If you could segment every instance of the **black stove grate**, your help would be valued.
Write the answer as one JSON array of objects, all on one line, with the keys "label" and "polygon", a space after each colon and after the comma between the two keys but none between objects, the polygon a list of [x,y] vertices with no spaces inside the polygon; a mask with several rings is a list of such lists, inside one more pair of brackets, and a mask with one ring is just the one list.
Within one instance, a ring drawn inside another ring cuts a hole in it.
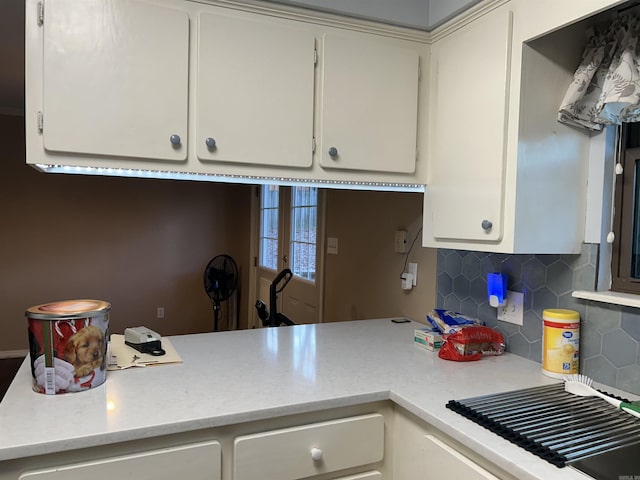
[{"label": "black stove grate", "polygon": [[630,445],[640,443],[640,420],[612,406],[599,397],[581,397],[565,392],[563,383],[471,398],[457,401],[451,400],[445,406],[558,467],[562,467],[573,462]]}]

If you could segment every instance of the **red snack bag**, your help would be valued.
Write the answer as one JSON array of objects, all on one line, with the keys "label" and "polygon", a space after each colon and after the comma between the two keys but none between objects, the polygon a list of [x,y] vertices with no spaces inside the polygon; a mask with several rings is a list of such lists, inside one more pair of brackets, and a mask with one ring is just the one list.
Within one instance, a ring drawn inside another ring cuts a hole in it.
[{"label": "red snack bag", "polygon": [[468,326],[459,331],[447,336],[443,345],[439,351],[438,356],[444,359],[458,361],[471,361],[478,360],[484,355],[498,355],[503,354],[505,347],[503,334],[489,327],[483,326]]}]

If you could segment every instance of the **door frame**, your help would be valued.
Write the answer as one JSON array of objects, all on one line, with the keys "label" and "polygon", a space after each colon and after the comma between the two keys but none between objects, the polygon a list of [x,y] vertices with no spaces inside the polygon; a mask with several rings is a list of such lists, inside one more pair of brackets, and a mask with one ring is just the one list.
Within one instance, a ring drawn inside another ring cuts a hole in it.
[{"label": "door frame", "polygon": [[[257,315],[255,305],[257,297],[257,286],[259,243],[258,239],[260,216],[260,190],[263,185],[253,185],[250,192],[251,200],[250,247],[248,266],[250,264],[248,307],[247,329],[262,328],[261,322]],[[319,296],[318,311],[318,323],[324,323],[325,266],[326,256],[326,228],[327,194],[323,189],[319,189],[318,202],[319,210],[317,230],[317,238],[316,249],[317,253],[316,266],[316,282]],[[292,187],[296,185],[279,185]]]}]

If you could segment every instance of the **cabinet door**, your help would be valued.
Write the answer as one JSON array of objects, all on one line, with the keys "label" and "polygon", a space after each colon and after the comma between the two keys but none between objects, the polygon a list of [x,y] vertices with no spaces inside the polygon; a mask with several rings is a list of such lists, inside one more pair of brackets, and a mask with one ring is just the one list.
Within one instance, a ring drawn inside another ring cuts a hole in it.
[{"label": "cabinet door", "polygon": [[416,153],[419,53],[392,39],[366,34],[343,36],[336,34],[325,34],[323,38],[320,163],[323,168],[328,168],[409,173],[415,171]]},{"label": "cabinet door", "polygon": [[429,175],[426,189],[425,204],[430,214],[425,216],[425,222],[431,222],[431,235],[436,238],[481,241],[499,241],[502,237],[505,166],[506,156],[508,95],[510,64],[512,17],[508,6],[503,6],[463,26],[432,46],[432,84],[431,97]]},{"label": "cabinet door", "polygon": [[176,160],[185,160],[187,152],[188,45],[189,39],[189,20],[186,12],[132,0],[48,0],[44,2],[43,119],[43,139],[45,148],[50,151],[98,155]]},{"label": "cabinet door", "polygon": [[209,480],[219,480],[221,476],[221,444],[215,441],[143,452],[125,456],[121,456],[27,472],[20,476],[18,480],[105,480],[124,479],[147,480],[170,479]]},{"label": "cabinet door", "polygon": [[197,87],[196,100],[196,148],[198,159],[205,160],[296,167],[308,167],[312,164],[313,144],[313,118],[315,37],[311,33],[251,14],[202,12],[198,17]]},{"label": "cabinet door", "polygon": [[456,478],[468,480],[498,480],[498,478],[463,455],[448,445],[431,435],[424,436],[424,447],[425,445],[424,457],[428,463],[425,469],[428,474],[429,478]]}]

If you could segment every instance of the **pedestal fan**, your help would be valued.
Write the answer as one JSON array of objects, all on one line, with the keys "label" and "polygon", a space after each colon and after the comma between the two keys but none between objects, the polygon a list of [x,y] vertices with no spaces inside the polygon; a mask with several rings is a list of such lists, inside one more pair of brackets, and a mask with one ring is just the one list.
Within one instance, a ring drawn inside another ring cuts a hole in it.
[{"label": "pedestal fan", "polygon": [[212,303],[214,314],[214,331],[218,331],[218,317],[221,306],[221,302],[228,300],[237,288],[238,278],[238,268],[233,258],[228,255],[224,254],[213,257],[206,266],[204,273],[204,288]]}]

